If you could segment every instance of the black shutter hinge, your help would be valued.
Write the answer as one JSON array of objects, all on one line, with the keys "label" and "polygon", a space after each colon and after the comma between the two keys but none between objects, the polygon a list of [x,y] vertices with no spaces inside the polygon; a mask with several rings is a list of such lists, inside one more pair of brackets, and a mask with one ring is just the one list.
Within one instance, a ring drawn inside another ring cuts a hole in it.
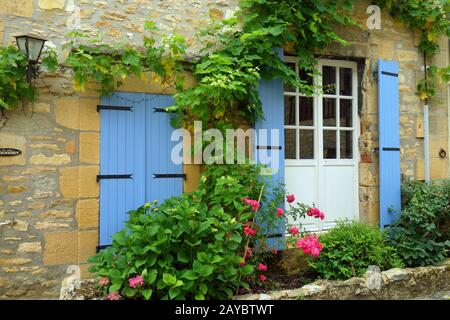
[{"label": "black shutter hinge", "polygon": [[256,149],[259,150],[282,150],[282,147],[280,146],[257,146]]},{"label": "black shutter hinge", "polygon": [[100,180],[115,179],[133,179],[132,176],[132,174],[118,174],[116,175],[97,175],[97,177],[96,179],[98,183]]},{"label": "black shutter hinge", "polygon": [[132,108],[133,107],[123,106],[115,106],[101,105],[97,105],[97,112],[100,112],[100,110],[108,110],[125,111],[133,111]]},{"label": "black shutter hinge", "polygon": [[154,179],[169,178],[181,178],[185,180],[186,180],[186,174],[157,174],[153,173],[154,177],[153,177]]}]

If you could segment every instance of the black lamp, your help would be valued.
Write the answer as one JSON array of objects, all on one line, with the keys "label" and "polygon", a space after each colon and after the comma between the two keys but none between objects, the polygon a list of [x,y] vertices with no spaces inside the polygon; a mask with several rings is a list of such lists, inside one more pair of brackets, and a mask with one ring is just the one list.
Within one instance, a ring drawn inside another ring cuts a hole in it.
[{"label": "black lamp", "polygon": [[15,36],[17,44],[20,51],[25,54],[29,61],[27,77],[27,80],[30,84],[33,76],[34,77],[37,71],[37,65],[39,61],[44,45],[47,40],[34,36],[27,35]]}]

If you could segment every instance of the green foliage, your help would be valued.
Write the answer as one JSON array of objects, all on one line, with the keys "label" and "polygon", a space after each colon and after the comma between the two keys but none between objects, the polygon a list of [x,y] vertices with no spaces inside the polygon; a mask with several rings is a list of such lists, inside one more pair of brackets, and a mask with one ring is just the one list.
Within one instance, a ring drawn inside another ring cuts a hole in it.
[{"label": "green foliage", "polygon": [[396,267],[402,267],[402,262],[397,256],[395,247],[388,245],[386,241],[385,236],[378,228],[362,224],[358,222],[340,221],[335,228],[320,236],[320,240],[323,245],[323,248],[320,257],[316,259],[309,258],[309,262],[312,268],[317,272],[320,277],[330,279],[346,279],[364,274],[368,266],[373,265],[377,265],[383,270]]},{"label": "green foliage", "polygon": [[[405,23],[408,27],[422,33],[419,48],[427,57],[431,57],[440,51],[439,40],[442,35],[450,36],[450,2],[447,0],[375,0],[374,3],[387,8],[393,17],[398,19]],[[439,72],[444,81],[448,82],[448,68],[444,68],[438,71],[434,66],[428,70],[428,79],[421,80],[418,84],[418,91],[420,98],[424,100],[435,96],[436,92],[435,86],[438,80],[436,76]]]},{"label": "green foliage", "polygon": [[[99,276],[107,276],[112,283],[108,288],[108,294],[119,290],[121,295],[127,298],[164,299],[206,299],[204,297],[222,299],[229,298],[233,293],[233,289],[239,285],[239,273],[250,274],[254,269],[250,266],[244,269],[238,268],[241,258],[236,254],[243,240],[241,234],[242,224],[218,207],[209,209],[198,194],[194,193],[170,199],[158,207],[148,204],[130,213],[125,229],[115,235],[112,247],[102,251],[89,261],[96,263],[93,269]],[[143,276],[145,285],[138,288],[131,288],[128,279],[138,274]]]},{"label": "green foliage", "polygon": [[[109,284],[103,287],[106,294],[118,291],[125,298],[149,299],[229,299],[238,287],[248,288],[247,281],[254,278],[254,266],[268,255],[260,244],[265,242],[262,234],[250,240],[243,235],[244,224],[254,217],[251,207],[243,204],[242,198],[256,195],[266,183],[259,173],[260,167],[250,165],[246,166],[217,165],[208,167],[201,179],[200,191],[168,199],[158,207],[155,203],[149,203],[136,210],[131,212],[124,229],[114,236],[112,246],[102,251],[90,260],[96,264],[90,269],[100,277],[108,277]],[[130,288],[129,279],[137,275],[142,275],[144,282],[143,286],[136,288]],[[252,257],[245,265],[241,266],[246,246],[255,248]],[[271,208],[269,200],[262,207]]]},{"label": "green foliage", "polygon": [[422,32],[421,41],[419,45],[420,50],[431,56],[439,52],[439,39],[443,34],[449,36],[450,36],[450,23],[449,18],[450,6],[450,2],[446,0],[376,0],[373,2],[383,7],[387,7],[392,16],[401,20],[411,28]]},{"label": "green foliage", "polygon": [[[27,57],[23,54],[14,46],[10,46],[8,47],[0,47],[0,109],[10,110],[16,107],[25,99],[29,101],[34,101],[37,96],[37,90],[27,82],[27,75],[28,61]],[[46,50],[42,52],[42,65],[50,71],[55,71],[58,64],[57,61],[56,52],[52,50]]]},{"label": "green foliage", "polygon": [[36,93],[33,87],[28,84],[26,80],[28,61],[25,55],[20,52],[16,47],[11,46],[9,47],[0,47],[0,109],[2,108],[8,110],[12,109],[18,105],[22,100],[23,97],[29,100],[34,100]]},{"label": "green foliage", "polygon": [[226,128],[240,123],[243,117],[250,123],[263,116],[258,91],[259,79],[283,78],[284,82],[300,89],[304,94],[311,94],[314,88],[304,79],[299,79],[295,73],[285,65],[273,49],[292,44],[298,54],[301,70],[310,75],[315,74],[315,54],[323,48],[336,41],[346,43],[334,31],[335,25],[357,25],[354,21],[346,15],[352,7],[351,1],[345,0],[332,1],[326,0],[305,1],[291,0],[242,0],[236,17],[225,21],[220,25],[215,25],[206,35],[213,38],[205,48],[208,53],[198,61],[193,70],[198,85],[176,95],[176,108],[178,112],[177,125],[188,127],[193,119],[202,121],[207,124],[213,124],[217,128]]},{"label": "green foliage", "polygon": [[406,183],[403,187],[403,197],[404,207],[399,218],[389,229],[390,242],[396,247],[399,255],[407,266],[423,266],[433,264],[437,264],[447,257],[450,247],[450,180],[444,181],[436,181],[428,185],[424,182],[416,181]]},{"label": "green foliage", "polygon": [[[153,38],[145,37],[143,50],[139,50],[130,46],[121,46],[102,43],[100,39],[87,39],[85,34],[78,32],[73,32],[69,34],[74,38],[65,46],[72,50],[64,63],[74,69],[73,81],[75,90],[84,91],[87,84],[91,81],[97,82],[100,86],[100,93],[103,95],[108,95],[121,86],[123,82],[127,77],[136,76],[147,82],[147,77],[146,72],[153,72],[155,77],[160,77],[163,83],[169,86],[174,85],[181,90],[184,80],[182,72],[183,70],[181,63],[186,47],[183,38],[177,35],[170,36],[163,39],[161,46],[156,46]],[[147,30],[155,32],[154,24],[147,22],[145,26]],[[81,44],[82,40],[87,43]]]}]

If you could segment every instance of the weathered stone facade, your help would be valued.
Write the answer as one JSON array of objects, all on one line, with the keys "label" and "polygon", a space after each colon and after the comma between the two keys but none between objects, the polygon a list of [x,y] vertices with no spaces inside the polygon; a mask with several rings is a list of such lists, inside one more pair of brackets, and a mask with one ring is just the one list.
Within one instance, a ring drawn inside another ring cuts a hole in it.
[{"label": "weathered stone facade", "polygon": [[[8,121],[0,131],[0,146],[19,148],[23,153],[17,157],[0,157],[0,222],[14,219],[15,225],[0,227],[0,298],[31,297],[57,297],[68,265],[80,265],[83,275],[88,277],[86,259],[94,254],[98,243],[99,205],[99,184],[95,181],[99,170],[99,140],[100,120],[96,108],[100,98],[94,85],[79,95],[72,90],[70,70],[64,69],[54,74],[45,74],[36,82],[40,95],[37,103],[7,113]],[[363,221],[375,224],[378,220],[378,156],[374,150],[378,145],[377,100],[377,82],[373,75],[378,58],[400,61],[400,92],[402,172],[405,177],[423,178],[423,134],[421,135],[421,104],[415,93],[416,82],[422,78],[421,61],[417,47],[417,36],[400,23],[394,21],[386,11],[382,14],[382,30],[344,30],[350,46],[333,46],[326,53],[341,59],[356,59],[360,65],[362,100],[360,111],[361,134],[359,143],[361,157],[359,174],[360,216]],[[165,32],[174,29],[186,36],[190,45],[196,50],[196,29],[205,25],[210,18],[222,18],[234,9],[238,1],[208,0],[191,0],[187,1],[121,0],[90,1],[86,0],[0,0],[0,45],[12,44],[15,35],[26,33],[38,34],[50,40],[60,52],[62,58],[66,54],[61,50],[67,30],[66,21],[80,8],[81,28],[94,34],[102,34],[106,41],[124,41],[139,44],[142,39],[144,22],[148,16]],[[442,86],[430,109],[432,176],[438,178],[449,177],[449,160],[439,158],[439,149],[448,150],[449,132],[447,87]],[[160,93],[163,89],[159,83],[146,84],[137,79],[129,79],[120,90],[132,92]],[[195,188],[199,167],[194,165],[184,166],[187,177],[185,192]],[[365,25],[366,11],[369,1],[360,1],[354,15]],[[441,53],[435,59],[437,65],[447,65],[448,41],[443,39]],[[173,89],[164,88],[164,93],[174,93]]]},{"label": "weathered stone facade", "polygon": [[297,300],[301,299],[308,300],[389,300],[422,299],[432,298],[437,293],[442,292],[442,296],[438,299],[448,300],[450,291],[450,260],[446,259],[441,265],[437,266],[410,268],[403,269],[399,268],[391,269],[381,272],[377,266],[370,266],[365,274],[361,277],[354,277],[344,281],[326,280],[319,280],[297,289],[276,291],[269,292],[265,294],[251,294],[234,297],[234,300]]}]

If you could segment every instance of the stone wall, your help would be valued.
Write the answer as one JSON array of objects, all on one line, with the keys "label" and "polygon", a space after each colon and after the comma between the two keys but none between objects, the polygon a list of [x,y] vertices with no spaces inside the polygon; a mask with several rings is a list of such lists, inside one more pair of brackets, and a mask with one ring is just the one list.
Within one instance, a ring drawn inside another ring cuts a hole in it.
[{"label": "stone wall", "polygon": [[381,272],[377,266],[373,266],[369,267],[367,272],[361,277],[354,277],[344,281],[320,280],[297,289],[289,290],[274,291],[263,294],[253,294],[238,296],[234,297],[234,300],[371,300],[375,299],[380,300],[399,300],[420,298],[421,299],[433,298],[436,293],[443,292],[442,299],[450,299],[450,260],[448,259],[438,266],[433,266],[401,269],[396,268]]},{"label": "stone wall", "polygon": [[[7,113],[9,120],[0,131],[0,146],[14,147],[24,151],[19,157],[0,158],[0,222],[14,219],[14,226],[0,226],[0,298],[29,297],[57,297],[68,265],[80,265],[83,276],[88,276],[86,258],[94,254],[98,242],[99,186],[95,180],[99,170],[99,116],[96,110],[99,97],[94,85],[79,95],[72,90],[70,70],[65,69],[55,74],[47,74],[36,80],[40,95],[37,103]],[[188,43],[196,49],[196,28],[203,26],[209,18],[220,18],[230,13],[239,1],[207,0],[176,1],[172,0],[110,0],[106,1],[70,0],[0,0],[0,45],[13,44],[13,35],[34,33],[49,39],[64,57],[61,47],[68,29],[66,22],[80,6],[81,28],[95,34],[101,34],[106,41],[127,41],[138,45],[144,33],[142,24],[149,15],[165,33],[175,28],[188,38]],[[415,84],[421,77],[416,35],[391,19],[387,12],[383,12],[382,31],[345,30],[345,36],[351,43],[346,47],[334,46],[326,53],[344,59],[357,57],[362,67],[362,92],[360,154],[360,216],[364,222],[378,223],[378,157],[372,150],[378,146],[376,80],[372,75],[378,58],[399,60],[401,65],[400,80],[402,155],[402,174],[423,178],[423,140],[420,136],[421,105],[415,93]],[[443,104],[434,103],[431,107],[432,157],[432,177],[448,177],[448,159],[442,160],[435,154],[441,147],[448,151],[448,116],[446,88],[441,88],[439,96]],[[160,93],[174,93],[157,83],[146,84],[136,79],[129,79],[120,90],[135,92]],[[193,165],[184,168],[188,176],[185,186],[185,192],[195,188],[200,167]],[[365,13],[369,1],[360,1],[354,15],[364,24],[367,17]],[[445,45],[436,63],[446,63],[448,53]]]},{"label": "stone wall", "polygon": [[[336,45],[325,50],[324,55],[343,59],[352,59],[359,62],[361,99],[360,104],[360,128],[359,151],[360,155],[359,178],[360,217],[362,221],[373,224],[378,224],[379,218],[379,160],[378,153],[373,150],[378,147],[378,93],[376,73],[378,59],[399,61],[399,91],[401,162],[401,173],[403,179],[413,178],[424,180],[423,104],[416,93],[416,85],[423,77],[423,58],[418,49],[420,35],[412,31],[403,24],[392,18],[387,11],[383,9],[381,17],[381,30],[363,30],[356,28],[346,28],[337,31],[349,42],[348,46]],[[443,159],[439,157],[439,153],[442,148],[449,153],[449,111],[447,85],[441,83],[436,98],[430,102],[430,132],[431,178],[450,178],[450,167],[449,156]],[[440,67],[447,66],[449,53],[448,38],[444,37],[440,40],[441,52],[434,59],[432,63]],[[358,1],[355,10],[354,16],[365,28],[367,16],[366,11],[369,1]]]}]

